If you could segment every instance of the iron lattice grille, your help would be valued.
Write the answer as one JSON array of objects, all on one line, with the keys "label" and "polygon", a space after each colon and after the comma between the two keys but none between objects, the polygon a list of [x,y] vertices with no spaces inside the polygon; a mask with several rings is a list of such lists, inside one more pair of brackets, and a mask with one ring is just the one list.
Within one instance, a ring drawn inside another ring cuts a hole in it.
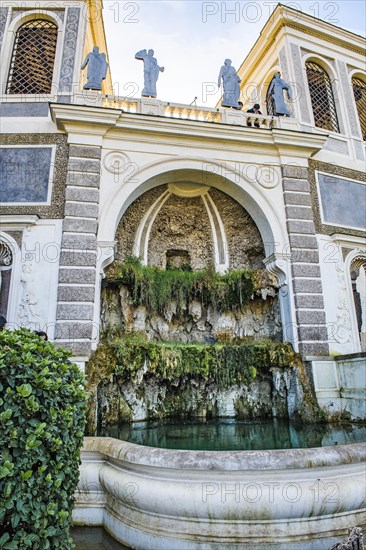
[{"label": "iron lattice grille", "polygon": [[267,116],[274,116],[275,114],[275,108],[274,101],[272,96],[269,92],[273,79],[272,80],[267,90],[266,99]]},{"label": "iron lattice grille", "polygon": [[33,20],[26,23],[19,28],[16,34],[8,80],[7,91],[8,94],[31,94],[50,93],[51,89],[55,56],[57,40],[57,27],[54,23],[44,20]]},{"label": "iron lattice grille", "polygon": [[312,62],[307,62],[306,65],[307,76],[314,118],[316,127],[322,128],[330,131],[339,132],[339,126],[332,86],[329,76],[323,68],[317,64]]},{"label": "iron lattice grille", "polygon": [[366,83],[362,80],[358,78],[354,77],[352,80],[353,90],[357,108],[361,129],[363,140],[366,140]]}]

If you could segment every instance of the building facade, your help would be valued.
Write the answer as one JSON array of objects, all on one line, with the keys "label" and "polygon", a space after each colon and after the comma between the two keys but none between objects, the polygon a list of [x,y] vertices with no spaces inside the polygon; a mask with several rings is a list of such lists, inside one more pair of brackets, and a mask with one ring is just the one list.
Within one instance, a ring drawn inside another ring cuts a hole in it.
[{"label": "building facade", "polygon": [[[328,389],[340,390],[337,355],[361,362],[366,349],[365,232],[366,75],[364,66],[365,40],[345,30],[278,5],[239,71],[245,104],[261,103],[263,116],[230,109],[194,107],[148,99],[113,97],[110,72],[101,93],[81,90],[86,79],[79,66],[94,44],[107,53],[100,2],[64,0],[54,7],[44,0],[26,0],[19,9],[4,1],[0,9],[1,84],[1,175],[0,264],[1,283],[0,314],[6,317],[9,326],[25,326],[47,332],[51,340],[72,350],[76,361],[83,366],[97,346],[102,328],[101,284],[107,268],[121,256],[125,234],[130,239],[129,252],[141,258],[143,263],[163,266],[175,249],[191,258],[194,269],[211,264],[221,273],[236,267],[253,267],[257,261],[276,277],[283,340],[290,341],[306,360],[312,362],[319,391],[322,387],[321,372],[327,372]],[[288,103],[290,117],[275,116],[269,90],[276,71],[292,88]],[[257,232],[263,252],[256,256],[248,243],[240,249],[248,234]],[[182,211],[197,208],[191,239]],[[230,203],[246,223],[239,227],[229,217]],[[165,234],[164,219],[170,218],[170,230]],[[160,241],[156,227],[161,223]]]}]

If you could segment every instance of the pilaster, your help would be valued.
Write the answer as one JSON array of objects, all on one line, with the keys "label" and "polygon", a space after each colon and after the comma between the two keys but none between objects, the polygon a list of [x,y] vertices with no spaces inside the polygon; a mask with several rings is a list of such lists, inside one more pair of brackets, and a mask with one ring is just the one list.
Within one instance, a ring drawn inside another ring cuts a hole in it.
[{"label": "pilaster", "polygon": [[322,285],[320,270],[318,243],[316,237],[308,178],[308,170],[304,167],[287,165],[282,167],[284,197],[287,227],[291,249],[291,265],[293,288],[295,301],[296,317],[298,328],[299,350],[304,356],[317,355],[327,355],[329,351],[328,338],[324,308]]},{"label": "pilaster", "polygon": [[90,355],[92,342],[97,337],[98,327],[93,324],[97,257],[97,243],[96,238],[98,223],[98,216],[101,148],[97,146],[80,146],[70,145],[66,189],[65,215],[62,239],[58,287],[58,297],[55,338],[58,344],[72,350],[76,355],[85,356]]}]

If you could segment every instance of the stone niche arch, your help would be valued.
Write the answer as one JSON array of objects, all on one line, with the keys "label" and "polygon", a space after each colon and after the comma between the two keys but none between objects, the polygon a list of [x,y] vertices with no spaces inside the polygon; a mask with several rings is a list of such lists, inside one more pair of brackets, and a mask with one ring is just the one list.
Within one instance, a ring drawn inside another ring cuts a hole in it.
[{"label": "stone niche arch", "polygon": [[168,265],[178,267],[182,263],[188,268],[196,270],[214,267],[215,271],[222,274],[231,269],[264,269],[265,250],[259,231],[253,220],[242,206],[227,194],[215,188],[186,182],[162,185],[147,191],[131,204],[120,221],[116,235],[117,246],[116,259],[121,260],[132,255],[141,258],[143,265],[154,265],[165,269]]},{"label": "stone niche arch", "polygon": [[7,329],[17,325],[17,312],[20,296],[21,251],[16,241],[8,234],[0,231],[0,315],[4,316],[7,320]]},{"label": "stone niche arch", "polygon": [[347,255],[345,262],[345,269],[348,299],[353,343],[355,352],[361,351],[366,352],[366,251],[354,250]]},{"label": "stone niche arch", "polygon": [[113,242],[118,225],[123,215],[127,209],[137,198],[148,190],[163,184],[172,184],[183,181],[216,188],[226,193],[244,207],[255,222],[262,237],[264,243],[272,246],[270,253],[275,252],[276,246],[281,250],[286,244],[288,239],[285,227],[280,224],[275,206],[271,201],[266,192],[257,182],[246,178],[239,172],[219,162],[202,158],[176,158],[149,164],[144,166],[124,181],[124,185],[119,187],[107,200],[102,210],[100,218],[98,237],[99,242]]},{"label": "stone niche arch", "polygon": [[[290,341],[297,350],[297,333],[294,302],[290,272],[290,263],[282,252],[285,248],[288,240],[285,224],[281,224],[276,207],[268,192],[255,182],[245,178],[242,174],[216,161],[194,157],[190,158],[174,158],[145,165],[127,179],[105,202],[101,212],[98,235],[98,245],[101,250],[99,265],[100,278],[102,279],[105,267],[112,263],[115,257],[114,247],[116,232],[122,217],[129,206],[146,192],[161,186],[176,185],[186,181],[198,187],[207,186],[225,193],[243,207],[255,223],[261,237],[265,251],[264,266],[278,278],[280,288],[279,297],[284,340]],[[140,247],[153,215],[145,220],[140,229]],[[162,203],[166,197],[161,193],[156,196]],[[96,311],[95,322],[99,321],[99,311]],[[216,224],[220,219],[216,218]],[[160,203],[158,200],[157,209]]]}]

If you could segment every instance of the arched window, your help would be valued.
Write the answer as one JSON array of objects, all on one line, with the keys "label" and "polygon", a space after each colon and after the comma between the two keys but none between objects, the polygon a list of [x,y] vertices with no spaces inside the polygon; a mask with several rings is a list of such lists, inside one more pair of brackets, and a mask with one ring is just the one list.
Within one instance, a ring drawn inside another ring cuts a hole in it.
[{"label": "arched window", "polygon": [[274,116],[275,114],[275,107],[273,98],[272,94],[269,93],[273,79],[272,79],[270,84],[268,87],[266,95],[266,103],[267,115],[270,116]]},{"label": "arched window", "polygon": [[322,128],[330,131],[339,132],[339,126],[332,86],[329,76],[325,70],[319,65],[311,61],[306,62],[306,69],[312,107],[316,127]]},{"label": "arched window", "polygon": [[352,82],[353,90],[357,108],[361,129],[363,140],[366,140],[366,82],[357,77],[353,77]]},{"label": "arched window", "polygon": [[7,89],[7,94],[31,94],[50,93],[52,81],[57,39],[57,25],[47,20],[32,20],[22,25],[16,33],[8,80]]}]

